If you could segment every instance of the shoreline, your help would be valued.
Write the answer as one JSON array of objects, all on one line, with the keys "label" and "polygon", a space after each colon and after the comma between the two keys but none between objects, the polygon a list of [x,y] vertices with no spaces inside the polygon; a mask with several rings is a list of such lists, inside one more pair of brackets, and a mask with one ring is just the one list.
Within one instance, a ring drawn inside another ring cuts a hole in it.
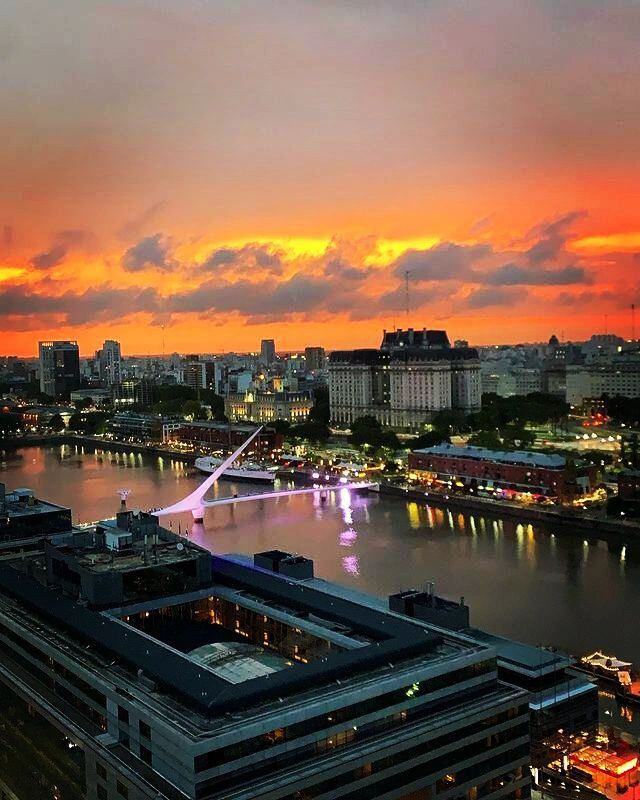
[{"label": "shoreline", "polygon": [[[369,493],[413,501],[425,505],[431,505],[436,507],[478,513],[525,522],[540,523],[557,528],[558,532],[607,537],[620,543],[633,542],[640,544],[640,522],[627,522],[588,515],[566,508],[544,508],[537,506],[519,506],[507,503],[453,494],[447,496],[381,483],[378,491]],[[156,457],[169,458],[191,464],[199,457],[200,453],[185,453],[158,446],[147,446],[135,443],[127,443],[73,434],[58,434],[60,435],[35,437],[27,439],[16,439],[0,443],[0,451],[14,451],[33,446],[53,446],[68,444],[99,450],[145,454]],[[308,484],[302,476],[296,475],[294,482]]]},{"label": "shoreline", "polygon": [[588,534],[618,539],[622,543],[622,539],[640,544],[640,524],[636,522],[624,522],[614,519],[606,519],[584,515],[566,508],[542,508],[534,506],[522,506],[452,494],[447,497],[434,493],[427,493],[414,489],[408,489],[387,484],[380,484],[379,494],[388,497],[395,497],[437,507],[478,513],[521,521],[541,523],[549,527],[556,526],[562,533]]}]

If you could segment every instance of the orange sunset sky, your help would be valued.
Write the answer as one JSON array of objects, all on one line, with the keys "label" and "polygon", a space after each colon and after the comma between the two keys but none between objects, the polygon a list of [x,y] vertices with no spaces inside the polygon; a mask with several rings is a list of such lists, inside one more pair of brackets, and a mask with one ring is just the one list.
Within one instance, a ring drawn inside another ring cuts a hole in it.
[{"label": "orange sunset sky", "polygon": [[[552,333],[576,340],[606,330],[631,337],[631,303],[640,303],[640,8],[634,0],[481,1],[383,0],[173,0],[5,0],[0,11],[0,176],[0,354],[35,355],[39,338],[76,338],[87,355],[107,337],[121,340],[124,354],[160,353],[164,334],[166,353],[257,349],[261,337],[275,337],[278,348],[376,346],[384,326],[440,327],[475,344],[547,339]],[[405,314],[405,272],[410,271],[410,312]]]}]

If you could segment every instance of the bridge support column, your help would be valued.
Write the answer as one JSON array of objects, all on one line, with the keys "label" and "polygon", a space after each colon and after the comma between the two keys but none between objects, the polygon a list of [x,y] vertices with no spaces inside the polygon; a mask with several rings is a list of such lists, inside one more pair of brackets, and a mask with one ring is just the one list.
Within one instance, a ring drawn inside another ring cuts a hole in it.
[{"label": "bridge support column", "polygon": [[192,515],[195,523],[203,523],[204,519],[204,506],[200,506],[191,510]]}]

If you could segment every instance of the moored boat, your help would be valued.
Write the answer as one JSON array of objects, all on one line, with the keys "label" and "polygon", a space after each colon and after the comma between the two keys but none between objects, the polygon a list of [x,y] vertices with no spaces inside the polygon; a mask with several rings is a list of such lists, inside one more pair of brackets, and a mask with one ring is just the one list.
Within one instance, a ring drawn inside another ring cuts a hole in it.
[{"label": "moored boat", "polygon": [[[266,467],[257,463],[246,461],[241,463],[236,462],[226,469],[220,477],[225,479],[266,483],[273,483],[275,480],[277,467]],[[212,456],[204,456],[196,459],[194,463],[197,469],[204,473],[211,474],[222,464],[224,459]]]}]

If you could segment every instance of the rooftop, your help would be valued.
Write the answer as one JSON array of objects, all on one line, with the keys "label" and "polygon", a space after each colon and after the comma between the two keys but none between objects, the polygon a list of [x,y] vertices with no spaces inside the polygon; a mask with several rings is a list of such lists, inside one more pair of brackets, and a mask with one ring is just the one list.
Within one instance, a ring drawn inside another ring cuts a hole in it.
[{"label": "rooftop", "polygon": [[67,511],[71,514],[70,509],[36,498],[32,490],[25,488],[17,488],[11,491],[5,493],[4,488],[4,484],[0,483],[0,508],[4,514],[10,517],[24,517],[56,511]]},{"label": "rooftop", "polygon": [[414,453],[429,455],[445,456],[477,460],[498,462],[512,464],[521,464],[529,466],[553,469],[562,469],[566,463],[565,457],[559,455],[521,451],[503,451],[471,446],[461,446],[445,443],[434,446],[415,450]]}]

